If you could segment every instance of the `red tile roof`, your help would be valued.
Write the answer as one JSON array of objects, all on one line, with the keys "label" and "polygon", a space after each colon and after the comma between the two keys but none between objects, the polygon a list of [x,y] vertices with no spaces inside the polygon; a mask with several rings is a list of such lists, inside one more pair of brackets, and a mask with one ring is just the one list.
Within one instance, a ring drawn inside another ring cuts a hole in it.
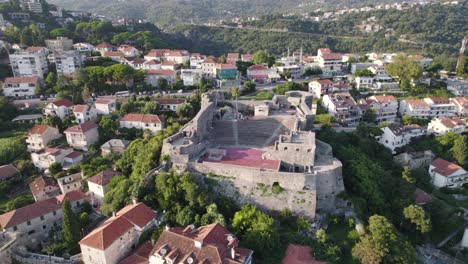
[{"label": "red tile roof", "polygon": [[370,97],[374,99],[375,99],[376,102],[382,103],[397,102],[396,98],[394,96],[388,95],[378,95]]},{"label": "red tile roof", "polygon": [[163,122],[164,118],[162,116],[147,114],[129,114],[125,115],[120,121],[131,122],[152,123],[159,123]]},{"label": "red tile roof", "polygon": [[68,107],[72,107],[74,104],[69,100],[65,98],[65,99],[58,100],[51,103],[58,107],[63,106]]},{"label": "red tile roof", "polygon": [[38,134],[42,135],[42,134],[46,132],[49,127],[48,125],[35,125],[28,133],[29,135]]},{"label": "red tile roof", "polygon": [[57,182],[56,182],[54,178],[50,177],[41,176],[36,178],[30,183],[29,182],[29,187],[34,197],[36,197],[46,190],[45,189],[45,188],[50,186],[51,187],[58,188]]},{"label": "red tile roof", "polygon": [[91,108],[87,105],[76,105],[73,110],[74,113],[80,113],[84,112],[89,110],[87,109]]},{"label": "red tile roof", "polygon": [[420,99],[407,99],[405,100],[407,104],[412,106],[415,107],[421,108],[424,107],[428,108],[429,106],[424,100]]},{"label": "red tile roof", "polygon": [[106,51],[108,52],[104,52],[103,56],[106,57],[122,57],[125,55],[120,51]]},{"label": "red tile roof", "polygon": [[39,46],[31,46],[27,48],[26,47],[26,51],[31,52],[37,52],[47,48]]},{"label": "red tile roof", "polygon": [[60,195],[46,200],[34,203],[0,215],[0,228],[3,229],[9,228],[25,222],[39,217],[60,209],[61,209],[61,205],[65,198],[68,198],[69,202],[73,202],[84,199],[87,196],[79,190],[68,192],[68,193],[64,195]]},{"label": "red tile roof", "polygon": [[327,79],[322,79],[320,80],[316,80],[316,82],[317,82],[321,85],[333,85],[333,82],[331,80]]},{"label": "red tile roof", "polygon": [[321,58],[322,57],[325,60],[335,60],[342,59],[342,54],[338,53],[330,53],[328,54],[322,54]]},{"label": "red tile roof", "polygon": [[160,64],[163,66],[175,66],[175,62],[169,61],[164,61]]},{"label": "red tile roof", "polygon": [[110,246],[111,244],[125,233],[136,226],[142,228],[152,221],[156,217],[156,213],[144,204],[142,203],[128,205],[122,209],[113,216],[107,220],[101,225],[95,229],[79,242],[82,245],[103,250]]},{"label": "red tile roof", "polygon": [[416,188],[415,193],[415,203],[421,205],[425,204],[431,201],[432,200],[431,196],[422,190],[418,188]]},{"label": "red tile roof", "polygon": [[252,71],[267,70],[268,70],[268,68],[262,65],[253,65],[247,68],[249,69],[246,70]]},{"label": "red tile roof", "polygon": [[149,65],[156,65],[161,64],[161,62],[153,59],[153,60],[146,61],[144,64]]},{"label": "red tile roof", "polygon": [[[196,263],[213,263],[226,264],[243,263],[253,252],[245,248],[235,247],[235,253],[234,260],[231,256],[231,248],[239,243],[236,238],[224,227],[218,224],[212,224],[195,229],[189,227],[185,228],[173,228],[169,230],[164,230],[154,247],[150,255],[157,255],[172,259],[174,263],[184,263],[190,257]],[[195,246],[195,241],[203,241],[202,246],[200,247]],[[228,237],[233,238],[229,242]]]},{"label": "red tile roof", "polygon": [[328,48],[319,48],[319,50],[323,53],[329,53],[332,51]]},{"label": "red tile roof", "polygon": [[289,244],[287,249],[285,253],[285,256],[282,261],[282,264],[325,264],[328,262],[318,261],[311,255],[312,247],[293,244]]},{"label": "red tile roof", "polygon": [[147,241],[138,247],[135,252],[120,262],[118,263],[121,264],[149,264],[149,256],[153,247],[151,244],[151,242]]},{"label": "red tile roof", "polygon": [[65,133],[84,133],[90,130],[98,127],[98,125],[92,121],[90,121],[70,127],[63,132]]},{"label": "red tile roof", "polygon": [[453,163],[452,163],[440,158],[436,158],[438,159],[433,160],[431,164],[433,167],[434,165],[434,171],[439,174],[443,176],[447,177],[456,172],[460,170],[464,170],[461,167]]},{"label": "red tile roof", "polygon": [[107,185],[111,180],[114,177],[121,174],[121,173],[111,169],[107,169],[87,179],[88,182],[91,182],[98,185],[103,186]]},{"label": "red tile roof", "polygon": [[171,70],[148,70],[147,73],[147,75],[152,75],[169,76],[174,76],[176,74],[175,71]]},{"label": "red tile roof", "polygon": [[5,79],[4,83],[7,84],[12,84],[29,83],[34,83],[38,82],[39,78],[40,77],[33,76],[35,77],[9,77]]},{"label": "red tile roof", "polygon": [[466,107],[468,107],[468,97],[456,97],[454,98],[451,99],[455,101],[460,105]]},{"label": "red tile roof", "polygon": [[104,42],[102,43],[101,43],[94,47],[100,49],[106,48],[109,49],[109,48],[113,48],[116,47],[108,43]]},{"label": "red tile roof", "polygon": [[99,99],[97,100],[96,100],[95,104],[108,104],[115,103],[115,100],[109,99]]},{"label": "red tile roof", "polygon": [[10,164],[6,164],[8,165],[1,165],[0,168],[0,180],[5,180],[12,177],[13,176],[20,173],[20,171],[14,166]]}]

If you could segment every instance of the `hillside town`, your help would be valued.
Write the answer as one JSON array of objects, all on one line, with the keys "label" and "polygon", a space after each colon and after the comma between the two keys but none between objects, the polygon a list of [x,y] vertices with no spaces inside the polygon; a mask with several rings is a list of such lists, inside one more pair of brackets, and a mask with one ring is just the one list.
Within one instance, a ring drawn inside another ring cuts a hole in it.
[{"label": "hillside town", "polygon": [[[171,46],[155,47],[141,39],[130,40],[118,33],[106,41],[96,41],[97,30],[88,36],[72,37],[65,26],[85,15],[55,8],[35,0],[20,0],[21,12],[1,13],[0,28],[5,32],[14,28],[13,24],[34,22],[37,15],[47,12],[59,25],[48,38],[34,40],[34,45],[26,45],[22,36],[16,43],[5,37],[1,38],[0,66],[2,71],[0,107],[0,263],[162,264],[189,263],[284,263],[394,263],[385,258],[400,253],[404,263],[466,263],[468,257],[468,62],[464,54],[468,38],[463,39],[455,73],[442,70],[431,56],[401,52],[366,51],[349,53],[322,47],[317,50],[291,50],[285,45],[282,56],[263,50],[247,53],[237,50],[218,55],[204,54]],[[386,235],[395,237],[385,256],[377,252],[368,260],[364,257],[371,242],[384,226]],[[374,8],[406,8],[401,6],[378,6]],[[42,22],[30,25],[41,29]]]}]

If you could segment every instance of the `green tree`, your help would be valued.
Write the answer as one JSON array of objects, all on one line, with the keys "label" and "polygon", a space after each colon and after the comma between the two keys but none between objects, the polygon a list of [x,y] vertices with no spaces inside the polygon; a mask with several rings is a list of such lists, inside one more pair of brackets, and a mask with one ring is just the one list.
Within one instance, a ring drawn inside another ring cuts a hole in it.
[{"label": "green tree", "polygon": [[423,69],[419,66],[415,60],[405,56],[399,55],[394,58],[393,62],[385,66],[385,69],[388,74],[399,79],[400,83],[405,82],[409,82],[413,80],[419,80],[422,76]]},{"label": "green tree", "polygon": [[467,135],[463,135],[454,140],[453,145],[453,146],[450,151],[455,159],[459,164],[463,166],[465,165],[468,153],[467,139]]},{"label": "green tree", "polygon": [[245,94],[254,93],[256,88],[256,86],[255,82],[247,81],[245,81],[243,86],[242,93]]},{"label": "green tree", "polygon": [[393,226],[385,217],[377,215],[369,217],[369,233],[362,237],[360,241],[356,244],[352,250],[352,256],[358,259],[364,264],[385,263],[416,263],[416,256],[414,248],[398,234]]},{"label": "green tree", "polygon": [[260,51],[255,52],[252,60],[254,64],[259,64],[268,63],[269,61],[269,57],[266,51],[262,50],[258,50]]},{"label": "green tree", "polygon": [[219,58],[219,63],[226,63],[226,56],[225,55],[221,55]]},{"label": "green tree", "polygon": [[148,103],[147,101],[141,111],[145,114],[156,114],[159,110],[159,104],[157,102],[153,101],[149,101]]},{"label": "green tree", "polygon": [[85,228],[89,223],[90,221],[89,214],[86,212],[82,212],[79,216],[79,223],[81,228]]},{"label": "green tree", "polygon": [[369,77],[373,77],[375,75],[368,69],[359,69],[361,70],[357,70],[354,74],[355,77],[365,77],[365,76]]},{"label": "green tree", "polygon": [[416,229],[422,233],[424,234],[430,232],[431,228],[431,223],[429,218],[427,218],[424,210],[421,206],[417,205],[410,205],[403,210],[404,216],[404,217],[409,220],[412,224],[416,225]]},{"label": "green tree", "polygon": [[50,165],[48,169],[51,174],[54,175],[54,176],[63,171],[62,165],[59,163],[55,162]]},{"label": "green tree", "polygon": [[72,212],[70,201],[66,198],[62,205],[62,230],[64,241],[67,245],[69,249],[76,247],[78,242],[80,239],[80,229],[78,219],[73,211]]},{"label": "green tree", "polygon": [[6,205],[6,211],[11,211],[25,206],[30,204],[34,203],[34,198],[31,196],[33,195],[23,195],[16,197],[8,202]]},{"label": "green tree", "polygon": [[363,119],[366,123],[367,122],[371,123],[376,122],[377,118],[377,116],[376,112],[372,109],[368,109],[365,113],[363,117]]},{"label": "green tree", "polygon": [[100,136],[103,141],[108,140],[114,138],[115,134],[118,129],[118,125],[116,121],[112,119],[112,117],[105,115],[103,115],[99,123],[99,128]]},{"label": "green tree", "polygon": [[320,229],[318,229],[316,233],[316,240],[321,243],[325,243],[327,240],[327,235],[325,231],[326,230]]},{"label": "green tree", "polygon": [[101,212],[105,215],[108,216],[124,207],[128,203],[130,202],[130,197],[132,197],[133,183],[128,179],[124,176],[116,176],[110,181],[108,187]]},{"label": "green tree", "polygon": [[457,76],[464,77],[468,77],[468,58],[467,56],[463,56],[460,60],[460,62],[456,70],[457,74]]},{"label": "green tree", "polygon": [[260,256],[268,256],[279,246],[279,235],[273,219],[266,214],[258,210],[254,205],[248,204],[244,204],[241,209],[241,210],[235,213],[232,225],[237,236],[239,236],[244,246],[253,250]]},{"label": "green tree", "polygon": [[159,78],[157,82],[157,86],[159,90],[167,90],[168,88],[168,84],[167,80],[163,78]]}]

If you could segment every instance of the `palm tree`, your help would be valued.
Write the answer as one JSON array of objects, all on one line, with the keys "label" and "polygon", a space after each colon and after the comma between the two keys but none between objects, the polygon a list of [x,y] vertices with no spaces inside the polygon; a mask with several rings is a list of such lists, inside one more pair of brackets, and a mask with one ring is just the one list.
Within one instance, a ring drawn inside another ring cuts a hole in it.
[{"label": "palm tree", "polygon": [[237,87],[236,87],[231,90],[231,94],[234,98],[235,96],[236,104],[236,114],[238,114],[238,98],[240,94],[240,89]]}]

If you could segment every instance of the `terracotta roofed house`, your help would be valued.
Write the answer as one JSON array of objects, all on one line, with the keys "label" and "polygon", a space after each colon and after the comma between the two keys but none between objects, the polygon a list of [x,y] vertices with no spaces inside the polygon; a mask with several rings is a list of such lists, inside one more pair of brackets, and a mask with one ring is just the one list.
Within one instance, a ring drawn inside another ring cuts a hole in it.
[{"label": "terracotta roofed house", "polygon": [[73,109],[74,105],[70,100],[66,99],[62,99],[50,103],[45,106],[44,111],[45,115],[52,116],[57,116],[62,119],[64,119],[72,109]]},{"label": "terracotta roofed house", "polygon": [[131,113],[124,116],[120,121],[120,128],[126,128],[149,129],[153,134],[163,129],[165,125],[165,121],[163,116],[154,115],[150,114],[135,114]]},{"label": "terracotta roofed house", "polygon": [[28,145],[28,150],[33,152],[42,150],[46,148],[49,142],[50,142],[61,137],[62,136],[57,128],[51,127],[47,125],[36,125],[28,132],[26,142]]},{"label": "terracotta roofed house", "polygon": [[55,179],[51,177],[41,176],[36,178],[29,184],[29,186],[30,190],[36,202],[37,202],[49,199],[56,196],[60,194],[60,189]]},{"label": "terracotta roofed house", "polygon": [[327,79],[323,79],[319,80],[316,80],[311,82],[310,81],[308,85],[309,89],[309,92],[313,94],[315,99],[316,98],[320,98],[324,95],[333,93],[333,83],[331,80]]},{"label": "terracotta roofed house", "polygon": [[149,264],[185,263],[224,264],[251,264],[253,251],[248,249],[238,247],[239,242],[226,228],[216,223],[200,227],[196,230],[194,226],[189,226],[185,228],[178,227],[164,230],[152,250],[149,259]]},{"label": "terracotta roofed house", "polygon": [[385,121],[393,122],[396,118],[398,110],[398,102],[394,96],[388,95],[376,95],[369,97],[365,100],[368,102],[369,106],[375,113],[377,115],[376,120],[379,123]]},{"label": "terracotta roofed house", "polygon": [[438,136],[446,134],[448,132],[452,132],[456,134],[461,134],[467,131],[468,129],[467,123],[458,117],[454,117],[450,118],[433,118],[429,124],[428,125],[428,133],[438,135]]},{"label": "terracotta roofed house", "polygon": [[95,120],[97,117],[97,113],[96,109],[90,106],[86,105],[76,105],[73,110],[73,113],[77,122],[81,124],[86,122],[89,121]]},{"label": "terracotta roofed house", "polygon": [[87,178],[87,179],[89,190],[91,194],[91,199],[94,204],[102,202],[103,199],[107,190],[107,186],[111,179],[118,175],[121,175],[121,173],[111,169],[107,169],[91,177]]},{"label": "terracotta roofed house", "polygon": [[143,203],[134,203],[123,208],[112,216],[86,236],[79,242],[82,255],[82,261],[86,264],[112,264],[117,263],[133,249],[137,246],[141,234],[152,227],[156,224],[155,218],[158,215]]},{"label": "terracotta roofed house", "polygon": [[62,211],[61,204],[67,199],[70,201],[71,207],[74,212],[78,212],[86,199],[86,195],[82,192],[78,190],[63,195],[59,195],[52,198],[34,203],[0,215],[0,229],[3,230],[4,234],[11,236],[16,236],[17,242],[21,244],[30,246],[48,240],[50,232],[61,229],[62,219]]},{"label": "terracotta roofed house", "polygon": [[83,149],[87,150],[90,145],[96,143],[99,139],[98,125],[92,121],[89,121],[84,123],[73,126],[69,128],[64,131],[69,145],[75,148]]},{"label": "terracotta roofed house", "polygon": [[20,175],[20,171],[14,166],[11,164],[8,164],[4,165],[0,165],[0,181],[4,181],[9,179],[15,176]]},{"label": "terracotta roofed house", "polygon": [[429,173],[432,179],[433,184],[437,187],[441,188],[442,187],[454,188],[458,188],[463,186],[463,184],[468,183],[468,172],[461,167],[454,163],[445,160],[440,158],[436,158],[438,159],[433,160],[429,167]]},{"label": "terracotta roofed house", "polygon": [[468,97],[454,97],[456,98],[451,98],[450,100],[454,105],[458,116],[468,116]]},{"label": "terracotta roofed house", "polygon": [[146,83],[149,85],[153,86],[157,86],[159,78],[165,79],[168,83],[170,83],[176,80],[176,72],[173,70],[148,70],[147,72],[146,79]]},{"label": "terracotta roofed house", "polygon": [[176,111],[176,110],[178,106],[186,103],[187,102],[186,99],[182,98],[154,98],[156,99],[152,99],[159,104],[160,108],[160,110],[165,110]]},{"label": "terracotta roofed house", "polygon": [[146,242],[139,246],[131,255],[127,257],[118,264],[149,264],[149,256],[153,248],[153,247],[150,241],[146,241]]},{"label": "terracotta roofed house", "polygon": [[98,114],[102,114],[107,115],[115,111],[116,111],[116,101],[112,99],[99,99],[95,101],[95,107]]},{"label": "terracotta roofed house", "polygon": [[116,50],[115,46],[112,45],[108,43],[104,42],[102,43],[101,43],[96,46],[95,46],[93,50],[101,53],[101,55],[106,52],[113,51],[115,51]]}]

